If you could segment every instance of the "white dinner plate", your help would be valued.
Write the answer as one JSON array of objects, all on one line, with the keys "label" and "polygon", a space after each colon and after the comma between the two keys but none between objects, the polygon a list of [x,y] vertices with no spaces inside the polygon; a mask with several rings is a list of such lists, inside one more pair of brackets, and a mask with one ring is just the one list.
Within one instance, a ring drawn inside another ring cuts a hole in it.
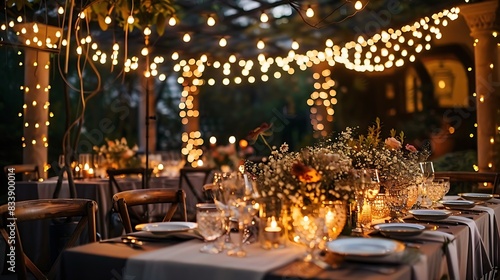
[{"label": "white dinner plate", "polygon": [[136,226],[136,230],[146,231],[149,232],[157,234],[161,234],[186,231],[197,228],[197,223],[189,222],[157,222],[159,223],[154,223],[140,224]]},{"label": "white dinner plate", "polygon": [[415,210],[410,210],[409,213],[413,215],[416,219],[420,220],[433,221],[442,220],[448,217],[452,214],[452,212],[448,210],[444,210],[424,209],[419,209]]},{"label": "white dinner plate", "polygon": [[494,197],[492,194],[482,193],[459,193],[458,195],[467,200],[474,201],[486,201]]},{"label": "white dinner plate", "polygon": [[379,231],[383,235],[388,237],[392,237],[413,236],[418,235],[423,232],[427,228],[423,225],[411,223],[384,223],[375,225],[374,224],[374,228]]},{"label": "white dinner plate", "polygon": [[466,209],[475,207],[475,205],[476,205],[474,201],[464,200],[443,200],[439,202],[446,208],[451,209]]},{"label": "white dinner plate", "polygon": [[327,242],[326,246],[329,251],[337,254],[346,256],[363,257],[368,257],[389,255],[389,254],[403,251],[405,248],[404,244],[398,241],[380,238],[370,238],[354,237],[352,238],[342,238]]}]

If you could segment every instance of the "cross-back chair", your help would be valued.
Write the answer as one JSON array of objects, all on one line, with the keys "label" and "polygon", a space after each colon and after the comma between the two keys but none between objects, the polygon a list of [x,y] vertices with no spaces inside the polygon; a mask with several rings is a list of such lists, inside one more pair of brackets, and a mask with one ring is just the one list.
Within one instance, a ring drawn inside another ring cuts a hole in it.
[{"label": "cross-back chair", "polygon": [[[202,188],[209,180],[213,170],[212,168],[199,167],[195,168],[189,167],[185,167],[180,170],[179,185],[179,189],[182,189],[183,182],[186,182],[190,192],[196,199],[198,203],[205,202],[201,194],[200,196],[200,191],[202,191]],[[192,181],[192,175],[197,174],[202,176],[201,184],[197,185]]]},{"label": "cross-back chair", "polygon": [[4,171],[7,175],[12,173],[17,174],[21,174],[27,178],[27,180],[34,180],[36,181],[41,177],[40,174],[38,166],[35,164],[18,164],[14,165],[8,165],[4,167]]},{"label": "cross-back chair", "polygon": [[[141,215],[136,214],[132,216],[130,212],[134,212],[133,206],[142,206],[151,204],[166,203],[171,203],[162,220],[163,222],[170,221],[173,217],[180,204],[182,205],[183,217],[184,221],[187,221],[186,202],[186,195],[183,190],[157,188],[145,189],[130,190],[117,193],[113,196],[113,206],[115,211],[119,213],[126,233],[134,232],[131,217],[137,217]],[[146,220],[139,221],[137,223],[146,222],[150,222]]]},{"label": "cross-back chair", "polygon": [[[460,183],[464,182],[469,183],[478,183],[470,191],[481,191],[480,184],[485,183],[490,183],[492,187],[491,190],[492,193],[498,193],[499,189],[500,179],[500,174],[495,172],[481,172],[459,171],[441,171],[433,173],[436,178],[441,177],[447,177],[450,179],[450,183]],[[489,188],[484,188],[487,190]]]},{"label": "cross-back chair", "polygon": [[[76,227],[65,244],[63,249],[72,247],[76,245],[83,235],[84,229],[87,228],[89,242],[96,242],[96,218],[97,204],[95,201],[87,199],[39,199],[37,200],[20,201],[13,204],[7,204],[0,206],[0,233],[7,244],[7,248],[10,250],[9,246],[14,246],[16,259],[16,271],[18,279],[27,279],[28,275],[28,271],[37,279],[55,279],[62,251],[58,255],[48,271],[42,271],[24,252],[19,233],[18,227],[18,223],[28,221],[67,218],[80,218]],[[37,234],[35,231],[31,234]]]}]

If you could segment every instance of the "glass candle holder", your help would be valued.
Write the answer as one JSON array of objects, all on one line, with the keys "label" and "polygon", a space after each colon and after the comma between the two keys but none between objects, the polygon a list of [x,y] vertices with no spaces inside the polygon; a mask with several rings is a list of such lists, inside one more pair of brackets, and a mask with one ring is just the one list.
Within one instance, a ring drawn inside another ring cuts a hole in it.
[{"label": "glass candle holder", "polygon": [[389,209],[386,204],[386,194],[384,193],[379,193],[376,197],[372,203],[371,207],[372,217],[375,219],[381,219],[389,216],[390,212]]},{"label": "glass candle holder", "polygon": [[267,197],[259,199],[259,216],[260,220],[259,229],[259,241],[262,248],[269,249],[281,248],[286,245],[287,231],[283,222],[285,221],[285,213],[282,201],[276,197]]}]

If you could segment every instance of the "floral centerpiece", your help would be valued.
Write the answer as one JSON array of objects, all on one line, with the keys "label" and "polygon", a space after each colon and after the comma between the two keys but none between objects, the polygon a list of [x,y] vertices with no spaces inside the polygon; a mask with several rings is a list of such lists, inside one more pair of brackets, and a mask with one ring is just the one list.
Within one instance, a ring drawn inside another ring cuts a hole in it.
[{"label": "floral centerpiece", "polygon": [[141,162],[137,155],[138,148],[136,144],[132,147],[129,147],[126,139],[124,138],[112,140],[106,139],[106,143],[100,147],[94,146],[94,151],[96,151],[98,155],[104,157],[105,161],[106,168],[110,169],[114,169],[133,168],[141,166]]},{"label": "floral centerpiece", "polygon": [[429,151],[425,149],[421,151],[417,150],[413,145],[408,144],[404,144],[405,137],[404,132],[397,133],[395,129],[391,129],[388,137],[382,140],[382,132],[380,120],[377,118],[374,125],[369,127],[366,135],[355,135],[355,130],[351,128],[347,128],[335,139],[331,141],[331,149],[340,150],[344,152],[352,161],[352,166],[357,169],[366,168],[370,168],[377,169],[380,173],[380,179],[382,183],[387,182],[402,182],[413,181],[420,177],[420,173],[419,162],[425,161],[429,155]]},{"label": "floral centerpiece", "polygon": [[332,149],[332,146],[324,145],[324,143],[304,148],[297,152],[289,151],[287,143],[282,144],[279,149],[270,147],[264,136],[269,135],[269,130],[272,126],[265,124],[250,133],[249,139],[254,141],[260,137],[271,150],[271,154],[266,161],[257,164],[247,163],[247,169],[255,176],[262,196],[276,196],[289,201],[295,204],[303,204],[320,203],[327,200],[349,200],[352,195],[352,190],[349,184],[344,183],[349,171],[352,167],[350,158],[341,150]]}]

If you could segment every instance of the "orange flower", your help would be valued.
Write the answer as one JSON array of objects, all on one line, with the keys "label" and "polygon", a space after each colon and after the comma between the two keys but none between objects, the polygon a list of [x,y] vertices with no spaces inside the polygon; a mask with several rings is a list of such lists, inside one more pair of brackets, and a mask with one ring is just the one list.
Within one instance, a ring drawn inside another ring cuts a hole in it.
[{"label": "orange flower", "polygon": [[301,182],[308,183],[315,183],[321,180],[321,176],[315,169],[305,165],[300,162],[297,162],[292,165],[292,174],[296,176]]}]

